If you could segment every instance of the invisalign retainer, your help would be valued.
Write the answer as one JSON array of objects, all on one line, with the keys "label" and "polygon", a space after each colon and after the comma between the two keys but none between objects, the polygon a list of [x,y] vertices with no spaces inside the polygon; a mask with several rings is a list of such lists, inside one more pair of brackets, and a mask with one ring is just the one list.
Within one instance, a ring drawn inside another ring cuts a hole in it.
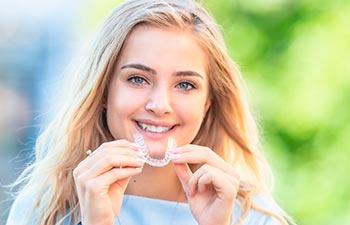
[{"label": "invisalign retainer", "polygon": [[166,150],[165,155],[163,159],[157,159],[153,158],[149,155],[147,147],[144,141],[143,135],[139,134],[136,134],[134,135],[135,143],[139,145],[140,147],[141,152],[144,154],[145,162],[150,165],[153,166],[157,167],[161,167],[165,166],[169,163],[172,152],[177,146],[175,139],[171,138],[168,138],[168,145]]}]

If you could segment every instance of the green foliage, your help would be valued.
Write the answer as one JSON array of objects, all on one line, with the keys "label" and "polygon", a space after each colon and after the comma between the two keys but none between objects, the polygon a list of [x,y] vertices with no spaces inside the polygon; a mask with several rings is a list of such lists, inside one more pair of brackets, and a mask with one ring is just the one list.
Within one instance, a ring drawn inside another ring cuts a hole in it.
[{"label": "green foliage", "polygon": [[207,1],[207,6],[212,12],[217,21],[222,24],[229,50],[233,58],[240,64],[250,92],[250,97],[263,131],[264,146],[276,175],[275,195],[281,204],[296,220],[298,224],[350,224],[350,180],[348,174],[350,170],[350,63],[349,59],[350,47],[350,2],[330,1],[273,1]]}]

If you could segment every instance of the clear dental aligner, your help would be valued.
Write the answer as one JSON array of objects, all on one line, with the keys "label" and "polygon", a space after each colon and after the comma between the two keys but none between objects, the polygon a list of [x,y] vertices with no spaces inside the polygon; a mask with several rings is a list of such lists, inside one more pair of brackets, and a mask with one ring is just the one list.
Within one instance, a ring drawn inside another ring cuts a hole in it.
[{"label": "clear dental aligner", "polygon": [[168,138],[168,145],[166,150],[165,155],[163,159],[157,159],[153,158],[149,155],[148,150],[143,137],[141,134],[136,134],[134,135],[135,143],[139,145],[140,147],[141,152],[144,154],[145,162],[150,165],[153,166],[157,167],[161,167],[165,166],[169,163],[172,152],[177,146],[175,139],[171,138]]}]

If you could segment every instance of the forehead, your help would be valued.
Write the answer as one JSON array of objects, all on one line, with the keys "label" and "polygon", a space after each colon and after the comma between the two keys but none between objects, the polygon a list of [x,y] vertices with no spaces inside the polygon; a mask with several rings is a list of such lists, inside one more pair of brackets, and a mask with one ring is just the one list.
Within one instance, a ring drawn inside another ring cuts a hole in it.
[{"label": "forehead", "polygon": [[118,65],[120,68],[123,64],[132,63],[142,63],[152,67],[156,67],[165,64],[167,67],[180,70],[185,69],[191,69],[200,70],[200,72],[206,75],[207,59],[206,53],[200,45],[196,37],[190,29],[170,28],[162,28],[146,25],[140,25],[135,27],[126,40],[118,60]]}]

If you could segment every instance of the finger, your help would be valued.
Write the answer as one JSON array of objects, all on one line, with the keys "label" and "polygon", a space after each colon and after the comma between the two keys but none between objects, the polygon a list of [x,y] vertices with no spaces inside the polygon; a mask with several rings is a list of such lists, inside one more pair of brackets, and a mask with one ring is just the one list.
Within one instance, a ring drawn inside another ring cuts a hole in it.
[{"label": "finger", "polygon": [[[73,170],[73,176],[77,183],[81,183],[92,178],[99,176],[108,171],[114,168],[125,167],[143,167],[144,163],[144,159],[132,150],[128,149],[123,149],[119,148],[116,152],[115,148],[114,151],[107,153],[109,151],[104,152],[100,152],[100,156],[95,155],[90,157],[86,160],[85,164],[81,163]],[[119,155],[123,153],[125,155]]]},{"label": "finger", "polygon": [[188,193],[188,184],[190,179],[193,174],[188,165],[189,164],[183,163],[185,164],[173,164],[175,171],[179,179],[184,190],[187,195]]},{"label": "finger", "polygon": [[[95,194],[107,194],[109,190],[111,185],[116,182],[125,179],[127,179],[133,176],[142,172],[142,168],[138,167],[140,168],[114,168],[98,177],[93,178],[86,181],[82,183],[82,187],[86,190],[90,190],[88,191]],[[124,192],[126,187],[126,185],[122,186],[120,186],[120,191]]]},{"label": "finger", "polygon": [[115,144],[116,142],[112,143],[114,144],[109,143],[105,143],[103,144],[89,156],[83,160],[83,161],[78,164],[77,172],[86,170],[99,160],[107,155],[124,155],[133,156],[135,155],[140,156],[140,152],[134,149],[138,149],[131,143],[125,143],[124,141],[120,141],[121,146],[116,146]]},{"label": "finger", "polygon": [[176,163],[181,163],[202,164],[211,164],[216,162],[217,163],[222,163],[223,159],[212,150],[210,148],[202,146],[189,144],[181,147],[173,151],[173,162]]},{"label": "finger", "polygon": [[[91,180],[91,185],[89,190],[87,190],[88,196],[91,202],[95,202],[94,197],[98,202],[102,196],[108,196],[113,203],[118,199],[122,198],[124,194],[131,177],[136,175],[142,172],[142,168],[125,168],[121,169],[117,168],[114,168],[101,176]],[[116,204],[112,204],[113,211],[116,215],[119,210],[120,205]]]},{"label": "finger", "polygon": [[213,182],[211,173],[206,173],[204,174],[199,178],[198,183],[198,189],[197,187],[198,192],[205,192],[206,190],[206,186],[209,185],[213,185],[213,183],[211,182]]},{"label": "finger", "polygon": [[[84,160],[80,163],[78,165],[73,171],[73,176],[80,176],[81,174],[85,174],[86,172],[90,172],[92,168],[96,169],[97,165],[103,164],[102,165],[104,166],[104,170],[100,170],[99,174],[100,173],[102,173],[112,168],[113,167],[117,167],[126,166],[125,163],[130,163],[130,161],[132,165],[132,159],[135,158],[140,158],[134,153],[129,151],[132,151],[128,149],[117,149],[117,151],[113,151],[118,153],[109,152],[107,151],[103,154],[98,155],[90,156]],[[93,175],[97,177],[97,174]]]},{"label": "finger", "polygon": [[135,151],[138,151],[140,147],[135,143],[127,141],[127,140],[122,139],[120,140],[116,140],[108,142],[105,142],[100,145],[93,153],[93,154],[97,154],[98,153],[104,149],[108,149],[113,148],[111,149],[120,148],[126,148],[131,149]]},{"label": "finger", "polygon": [[94,177],[100,176],[100,175],[105,173],[114,168],[121,168],[119,167],[127,168],[129,167],[134,168],[143,167],[145,162],[145,160],[141,158],[139,158],[135,155],[131,156],[125,155],[116,155],[118,156],[112,155],[114,156],[104,156],[104,157],[100,159],[88,169],[86,171],[83,176]]},{"label": "finger", "polygon": [[214,188],[216,193],[220,196],[224,196],[228,197],[232,191],[237,189],[239,182],[239,180],[231,176],[212,166],[208,165],[204,165],[194,173],[189,182],[189,193],[191,197],[197,192],[204,192],[210,185]]},{"label": "finger", "polygon": [[236,171],[232,165],[223,160],[223,159],[212,150],[210,148],[197,145],[186,145],[176,149],[172,154],[172,159],[173,163],[177,163],[200,164],[208,164],[213,166],[225,172],[234,176],[238,175]]},{"label": "finger", "polygon": [[203,165],[205,166],[200,167],[191,177],[188,184],[188,192],[189,196],[193,196],[197,192],[198,186],[198,180],[207,172],[206,169],[207,165]]}]

